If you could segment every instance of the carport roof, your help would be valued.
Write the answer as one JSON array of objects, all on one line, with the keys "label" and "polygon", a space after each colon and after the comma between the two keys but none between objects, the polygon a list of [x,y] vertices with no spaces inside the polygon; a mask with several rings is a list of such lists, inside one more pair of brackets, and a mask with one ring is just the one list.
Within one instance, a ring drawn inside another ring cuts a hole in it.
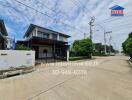
[{"label": "carport roof", "polygon": [[47,39],[39,37],[33,37],[28,40],[21,41],[17,41],[17,44],[22,44],[26,45],[30,43],[31,44],[46,45],[44,44],[51,45],[55,44],[58,45],[68,45],[68,42],[59,41],[51,39]]},{"label": "carport roof", "polygon": [[57,40],[47,39],[39,37],[32,37],[29,41],[33,44],[38,44],[45,45],[43,44],[52,45],[54,44],[59,45],[64,45],[68,44],[68,42],[58,41]]}]

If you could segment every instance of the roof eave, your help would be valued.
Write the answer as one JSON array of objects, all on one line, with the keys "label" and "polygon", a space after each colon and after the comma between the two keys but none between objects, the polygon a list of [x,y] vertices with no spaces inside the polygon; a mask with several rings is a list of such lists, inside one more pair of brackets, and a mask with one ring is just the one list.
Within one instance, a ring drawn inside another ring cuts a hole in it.
[{"label": "roof eave", "polygon": [[71,36],[58,32],[45,28],[34,24],[30,24],[30,25],[23,38],[25,38],[28,33],[31,29],[32,28],[36,28],[34,27],[45,29],[43,30],[47,30],[53,32],[57,34],[60,34],[67,37],[68,38],[72,37]]},{"label": "roof eave", "polygon": [[8,36],[8,32],[7,31],[3,20],[0,20],[1,23],[4,31],[6,32],[2,33],[6,36]]},{"label": "roof eave", "polygon": [[30,30],[32,30],[30,29],[34,27],[33,23],[32,25],[31,23],[28,28],[23,37],[24,38],[28,35]]}]

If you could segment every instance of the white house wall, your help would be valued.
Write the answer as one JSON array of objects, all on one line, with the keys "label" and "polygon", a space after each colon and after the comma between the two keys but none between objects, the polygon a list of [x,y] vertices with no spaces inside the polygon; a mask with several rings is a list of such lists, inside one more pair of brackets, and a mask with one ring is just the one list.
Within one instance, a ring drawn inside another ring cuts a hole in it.
[{"label": "white house wall", "polygon": [[[50,34],[49,35],[49,39],[53,39],[53,36],[54,32],[50,32],[46,30],[40,29],[42,28],[37,28],[37,31],[41,31],[42,32]],[[58,41],[62,41],[67,42],[67,37],[64,36],[59,34],[55,34],[57,35],[57,39]]]},{"label": "white house wall", "polygon": [[56,34],[57,36],[56,40],[66,42],[68,42],[68,38],[64,35],[54,32],[40,28],[37,27],[32,30],[32,31],[29,35],[29,36],[24,39],[29,39],[33,37],[31,36],[42,37],[43,39],[43,35],[38,34],[38,31],[43,32],[42,34],[46,33],[49,34],[49,38],[47,39],[53,39],[53,35],[55,35]]}]

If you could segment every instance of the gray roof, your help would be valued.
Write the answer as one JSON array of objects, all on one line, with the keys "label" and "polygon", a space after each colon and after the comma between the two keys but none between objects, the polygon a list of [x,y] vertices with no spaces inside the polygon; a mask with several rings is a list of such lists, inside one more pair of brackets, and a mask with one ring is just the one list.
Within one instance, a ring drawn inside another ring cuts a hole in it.
[{"label": "gray roof", "polygon": [[64,36],[68,38],[72,36],[70,36],[59,32],[54,31],[50,29],[45,28],[37,25],[31,24],[30,25],[25,34],[24,37],[29,35],[32,31],[33,29],[37,27],[38,28],[48,31],[54,34],[59,34]]}]

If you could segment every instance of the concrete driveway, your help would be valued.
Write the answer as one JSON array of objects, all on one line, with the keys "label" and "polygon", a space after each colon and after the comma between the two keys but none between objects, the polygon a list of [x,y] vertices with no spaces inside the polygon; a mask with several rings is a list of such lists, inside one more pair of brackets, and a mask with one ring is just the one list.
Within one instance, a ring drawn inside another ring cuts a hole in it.
[{"label": "concrete driveway", "polygon": [[49,65],[44,65],[40,67],[34,72],[28,74],[0,80],[0,100],[132,100],[132,69],[126,60],[128,59],[127,57],[123,56],[117,56],[113,57],[98,57],[94,60],[84,60],[77,62],[68,62],[71,64],[65,63],[60,63]]}]

